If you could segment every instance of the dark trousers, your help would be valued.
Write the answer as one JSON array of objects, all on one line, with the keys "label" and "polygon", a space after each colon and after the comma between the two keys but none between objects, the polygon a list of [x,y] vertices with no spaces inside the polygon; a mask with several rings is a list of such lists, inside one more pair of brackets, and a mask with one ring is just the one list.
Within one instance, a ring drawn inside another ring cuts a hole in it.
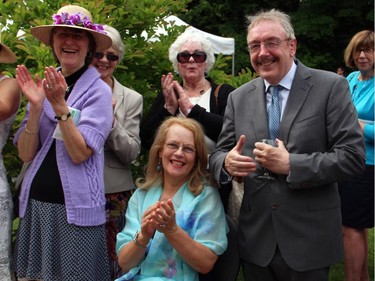
[{"label": "dark trousers", "polygon": [[329,267],[313,270],[301,272],[294,270],[287,265],[285,261],[282,257],[280,252],[278,247],[271,262],[268,266],[264,267],[259,266],[254,264],[243,261],[242,266],[243,267],[244,279],[246,281],[328,281],[329,273]]}]

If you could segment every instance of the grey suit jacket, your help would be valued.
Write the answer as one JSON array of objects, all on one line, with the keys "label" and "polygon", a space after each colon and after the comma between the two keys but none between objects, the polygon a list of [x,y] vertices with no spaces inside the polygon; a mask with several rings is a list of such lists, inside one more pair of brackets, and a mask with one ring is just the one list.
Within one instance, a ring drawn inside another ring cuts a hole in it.
[{"label": "grey suit jacket", "polygon": [[[296,60],[297,68],[280,126],[280,137],[290,154],[290,172],[288,176],[278,174],[276,182],[263,182],[255,178],[256,173],[251,174],[244,179],[244,196],[240,212],[239,231],[240,256],[243,260],[262,266],[269,265],[277,245],[289,266],[298,271],[305,271],[329,266],[339,261],[343,255],[342,243],[340,201],[336,181],[355,175],[363,170],[365,157],[363,136],[357,120],[357,112],[351,101],[349,87],[347,81],[334,73],[308,68]],[[264,138],[269,138],[266,109],[264,80],[260,78],[256,78],[231,93],[228,100],[223,126],[216,149],[210,158],[210,171],[219,182],[225,156],[234,146],[242,134],[246,136],[246,143],[242,154],[253,157],[254,143]]]},{"label": "grey suit jacket", "polygon": [[116,120],[112,129],[105,143],[105,161],[104,170],[105,190],[106,194],[129,190],[135,187],[133,178],[131,173],[130,164],[138,155],[140,151],[141,143],[139,134],[143,105],[143,97],[137,92],[122,85],[114,78],[113,96],[116,100],[114,112],[114,116]]}]

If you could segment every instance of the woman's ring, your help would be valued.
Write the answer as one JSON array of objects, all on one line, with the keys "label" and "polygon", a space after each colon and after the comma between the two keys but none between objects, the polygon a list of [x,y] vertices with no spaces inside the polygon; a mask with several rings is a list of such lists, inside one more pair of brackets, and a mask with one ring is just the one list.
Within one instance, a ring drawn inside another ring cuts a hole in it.
[{"label": "woman's ring", "polygon": [[164,224],[159,224],[159,226],[161,229],[165,229],[166,227],[166,225]]},{"label": "woman's ring", "polygon": [[49,84],[47,84],[47,88],[50,89],[53,87]]}]

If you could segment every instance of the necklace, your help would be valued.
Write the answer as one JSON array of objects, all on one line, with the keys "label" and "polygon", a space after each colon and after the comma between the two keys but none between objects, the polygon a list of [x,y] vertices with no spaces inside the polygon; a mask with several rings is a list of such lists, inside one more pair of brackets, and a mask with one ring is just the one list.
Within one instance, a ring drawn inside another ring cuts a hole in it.
[{"label": "necklace", "polygon": [[65,93],[65,100],[68,98],[75,84],[75,82],[72,84],[67,86]]},{"label": "necklace", "polygon": [[[208,84],[207,86],[208,81],[206,79],[204,83],[203,90],[202,88],[199,92],[199,96],[198,97],[202,95],[206,92],[208,88],[207,89]],[[196,92],[195,93],[197,92],[190,90],[185,87],[183,87],[185,91],[187,91],[192,93]],[[195,96],[196,95],[192,96],[195,97]]]},{"label": "necklace", "polygon": [[201,90],[200,93],[202,95],[206,92],[210,85],[210,83],[206,80],[205,79],[204,89]]}]

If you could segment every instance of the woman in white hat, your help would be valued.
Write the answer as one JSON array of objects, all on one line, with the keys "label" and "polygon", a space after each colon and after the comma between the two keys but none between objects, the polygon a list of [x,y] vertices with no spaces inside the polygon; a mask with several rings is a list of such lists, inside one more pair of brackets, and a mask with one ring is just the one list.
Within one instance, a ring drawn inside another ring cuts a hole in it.
[{"label": "woman in white hat", "polygon": [[[1,280],[6,281],[10,281],[11,279],[10,257],[12,221],[13,209],[13,204],[5,169],[2,158],[0,156],[0,237],[0,272]],[[20,92],[16,80],[0,72],[0,153],[7,141],[9,133],[16,115],[20,102]],[[16,62],[16,56],[6,45],[0,42],[0,63],[12,63]]]},{"label": "woman in white hat", "polygon": [[15,248],[14,269],[19,280],[28,280],[41,279],[45,281],[87,280],[110,280],[105,232],[105,204],[103,170],[104,158],[103,147],[112,125],[112,93],[108,85],[103,81],[95,68],[90,66],[94,53],[98,50],[104,50],[112,45],[111,39],[104,33],[102,26],[94,24],[90,13],[84,8],[74,5],[63,6],[52,18],[55,22],[51,25],[39,26],[31,29],[31,33],[45,44],[50,46],[59,68],[46,67],[43,80],[36,75],[34,81],[25,66],[18,66],[16,78],[21,89],[28,100],[27,113],[15,136],[14,142],[17,146],[20,158],[25,162],[32,161],[23,179],[19,201],[19,211],[20,221]]}]

